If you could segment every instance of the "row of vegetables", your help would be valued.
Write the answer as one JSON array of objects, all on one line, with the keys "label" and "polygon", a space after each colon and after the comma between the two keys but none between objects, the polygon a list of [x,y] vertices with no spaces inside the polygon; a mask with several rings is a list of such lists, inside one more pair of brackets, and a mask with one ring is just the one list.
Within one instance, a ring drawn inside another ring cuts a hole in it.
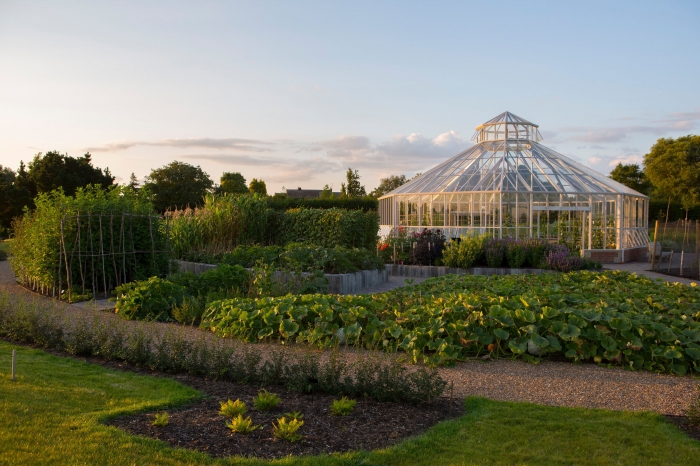
[{"label": "row of vegetables", "polygon": [[700,370],[700,287],[674,285],[619,271],[592,272],[583,271],[563,274],[492,276],[449,276],[428,280],[421,284],[370,296],[294,295],[253,299],[237,298],[209,303],[201,324],[221,336],[248,340],[281,339],[327,346],[341,342],[392,351],[404,351],[415,361],[446,365],[471,357],[487,354],[518,357],[535,362],[547,357],[621,365],[631,368],[680,374]]}]

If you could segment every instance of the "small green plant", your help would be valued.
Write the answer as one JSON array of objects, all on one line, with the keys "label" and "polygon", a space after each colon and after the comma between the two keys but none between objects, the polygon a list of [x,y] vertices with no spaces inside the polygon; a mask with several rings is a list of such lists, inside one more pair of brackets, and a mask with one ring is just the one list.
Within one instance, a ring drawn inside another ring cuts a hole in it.
[{"label": "small green plant", "polygon": [[164,412],[160,413],[156,413],[154,419],[151,423],[152,426],[163,427],[167,426],[169,423],[169,416],[167,412]]},{"label": "small green plant", "polygon": [[303,439],[301,435],[297,433],[299,428],[304,425],[304,421],[293,419],[288,421],[286,417],[277,419],[277,425],[273,424],[273,433],[277,438],[293,442]]},{"label": "small green plant", "polygon": [[238,399],[234,401],[230,400],[224,402],[220,402],[220,409],[219,414],[230,418],[234,418],[238,416],[241,416],[247,412],[246,403]]},{"label": "small green plant", "polygon": [[254,425],[252,419],[249,417],[245,418],[241,415],[236,416],[230,422],[226,421],[226,426],[234,432],[241,434],[248,434],[254,431],[254,430],[262,428],[262,426]]},{"label": "small green plant", "polygon": [[284,417],[290,420],[301,420],[305,417],[304,416],[301,412],[297,411],[295,412],[291,412],[285,413]]},{"label": "small green plant", "polygon": [[280,404],[281,400],[277,395],[273,393],[267,392],[267,390],[263,390],[254,398],[253,402],[256,409],[261,410],[270,410],[276,407]]},{"label": "small green plant", "polygon": [[334,400],[331,406],[331,412],[333,415],[346,416],[350,414],[354,409],[356,404],[356,400],[351,400],[344,396],[338,400]]}]

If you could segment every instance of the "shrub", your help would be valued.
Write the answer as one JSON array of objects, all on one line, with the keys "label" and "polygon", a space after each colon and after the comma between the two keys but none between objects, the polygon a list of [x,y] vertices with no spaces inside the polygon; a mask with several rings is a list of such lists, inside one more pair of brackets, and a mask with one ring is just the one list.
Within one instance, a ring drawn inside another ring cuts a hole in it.
[{"label": "shrub", "polygon": [[276,426],[273,422],[273,433],[275,437],[292,442],[303,439],[301,435],[296,432],[304,425],[304,421],[297,419],[292,419],[288,421],[286,417],[278,418]]},{"label": "shrub", "polygon": [[513,240],[512,239],[505,241],[505,253],[508,267],[513,268],[521,268],[526,261],[527,255],[527,249],[526,245],[519,241]]},{"label": "shrub", "polygon": [[245,418],[241,415],[239,415],[230,421],[226,421],[226,426],[234,432],[237,433],[246,435],[254,431],[254,430],[262,428],[262,426],[254,425],[252,419],[249,417]]},{"label": "shrub", "polygon": [[350,414],[354,409],[356,404],[355,400],[348,399],[347,397],[342,397],[341,399],[335,400],[332,403],[330,410],[333,415],[346,416]]},{"label": "shrub", "polygon": [[549,243],[545,239],[525,239],[521,241],[525,247],[526,253],[526,259],[525,263],[531,267],[536,268],[544,268],[545,255],[548,249]]},{"label": "shrub", "polygon": [[481,262],[483,255],[483,248],[488,236],[486,235],[462,235],[459,239],[450,241],[445,249],[443,253],[443,262],[445,266],[449,267],[470,268]]},{"label": "shrub", "polygon": [[267,392],[267,390],[263,390],[254,398],[253,403],[257,410],[270,410],[275,408],[281,403],[281,399],[277,395],[273,393]]},{"label": "shrub", "polygon": [[225,402],[220,402],[220,409],[219,414],[230,418],[234,418],[246,414],[247,410],[246,404],[239,399],[238,398],[235,402],[229,399]]},{"label": "shrub", "polygon": [[116,313],[130,320],[169,320],[171,316],[171,309],[175,306],[181,306],[187,290],[182,286],[165,279],[153,277],[147,280],[131,282],[116,288],[117,297],[116,306]]},{"label": "shrub", "polygon": [[486,263],[488,267],[495,268],[501,267],[504,257],[505,252],[505,248],[504,241],[500,239],[494,238],[485,242],[484,247],[484,254]]},{"label": "shrub", "polygon": [[161,412],[163,413],[159,413],[155,414],[154,419],[151,423],[151,425],[160,427],[164,427],[168,425],[169,423],[169,416],[167,412]]},{"label": "shrub", "polygon": [[445,244],[445,238],[443,233],[439,230],[426,229],[419,232],[412,233],[411,238],[415,243],[411,253],[411,263],[415,265],[434,265],[436,261],[442,257],[443,251]]},{"label": "shrub", "polygon": [[379,227],[379,217],[376,211],[367,212],[357,211],[351,211],[334,208],[328,209],[311,209],[299,208],[286,211],[282,218],[279,233],[282,244],[294,242],[302,242],[327,247],[341,246],[357,248],[374,249],[377,242],[377,235]]}]

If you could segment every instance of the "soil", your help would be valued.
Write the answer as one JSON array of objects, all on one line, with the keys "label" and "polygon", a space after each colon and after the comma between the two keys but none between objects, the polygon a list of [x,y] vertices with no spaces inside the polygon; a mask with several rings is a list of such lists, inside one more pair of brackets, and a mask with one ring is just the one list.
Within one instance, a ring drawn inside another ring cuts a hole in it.
[{"label": "soil", "polygon": [[[381,402],[359,398],[353,412],[347,416],[330,415],[330,405],[337,397],[321,394],[301,394],[278,387],[260,387],[224,381],[213,381],[183,374],[167,376],[202,391],[205,395],[204,399],[180,408],[168,410],[169,424],[164,427],[151,426],[151,422],[158,411],[113,418],[106,423],[134,434],[162,440],[173,446],[205,452],[215,457],[238,455],[272,459],[292,455],[314,455],[362,449],[371,450],[388,447],[408,437],[420,434],[440,421],[457,417],[464,413],[464,401],[442,398],[434,403],[417,405]],[[233,433],[224,423],[229,419],[219,414],[220,402],[239,399],[246,403],[248,411],[244,417],[250,416],[254,424],[263,427],[247,435]],[[272,424],[286,412],[302,412],[304,424],[298,432],[304,439],[294,442],[278,439],[273,436]],[[269,411],[259,411],[253,407],[253,398],[264,388],[278,395],[283,400],[278,407]]]},{"label": "soil", "polygon": [[664,416],[675,425],[687,435],[692,438],[696,440],[700,441],[700,425],[694,425],[690,423],[687,417],[683,416],[674,416],[669,415]]}]

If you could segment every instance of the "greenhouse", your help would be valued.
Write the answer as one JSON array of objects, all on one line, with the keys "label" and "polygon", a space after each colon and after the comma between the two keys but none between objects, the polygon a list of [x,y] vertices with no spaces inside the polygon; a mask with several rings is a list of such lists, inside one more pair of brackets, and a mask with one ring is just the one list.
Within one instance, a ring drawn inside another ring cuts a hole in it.
[{"label": "greenhouse", "polygon": [[440,228],[448,239],[467,234],[485,233],[500,238],[539,238],[566,244],[573,250],[580,250],[582,256],[603,262],[624,262],[646,256],[649,241],[647,232],[649,198],[577,162],[542,145],[538,125],[506,112],[477,127],[472,139],[476,144],[380,198],[379,211],[383,233],[396,235],[400,230],[409,232],[426,228]]}]

